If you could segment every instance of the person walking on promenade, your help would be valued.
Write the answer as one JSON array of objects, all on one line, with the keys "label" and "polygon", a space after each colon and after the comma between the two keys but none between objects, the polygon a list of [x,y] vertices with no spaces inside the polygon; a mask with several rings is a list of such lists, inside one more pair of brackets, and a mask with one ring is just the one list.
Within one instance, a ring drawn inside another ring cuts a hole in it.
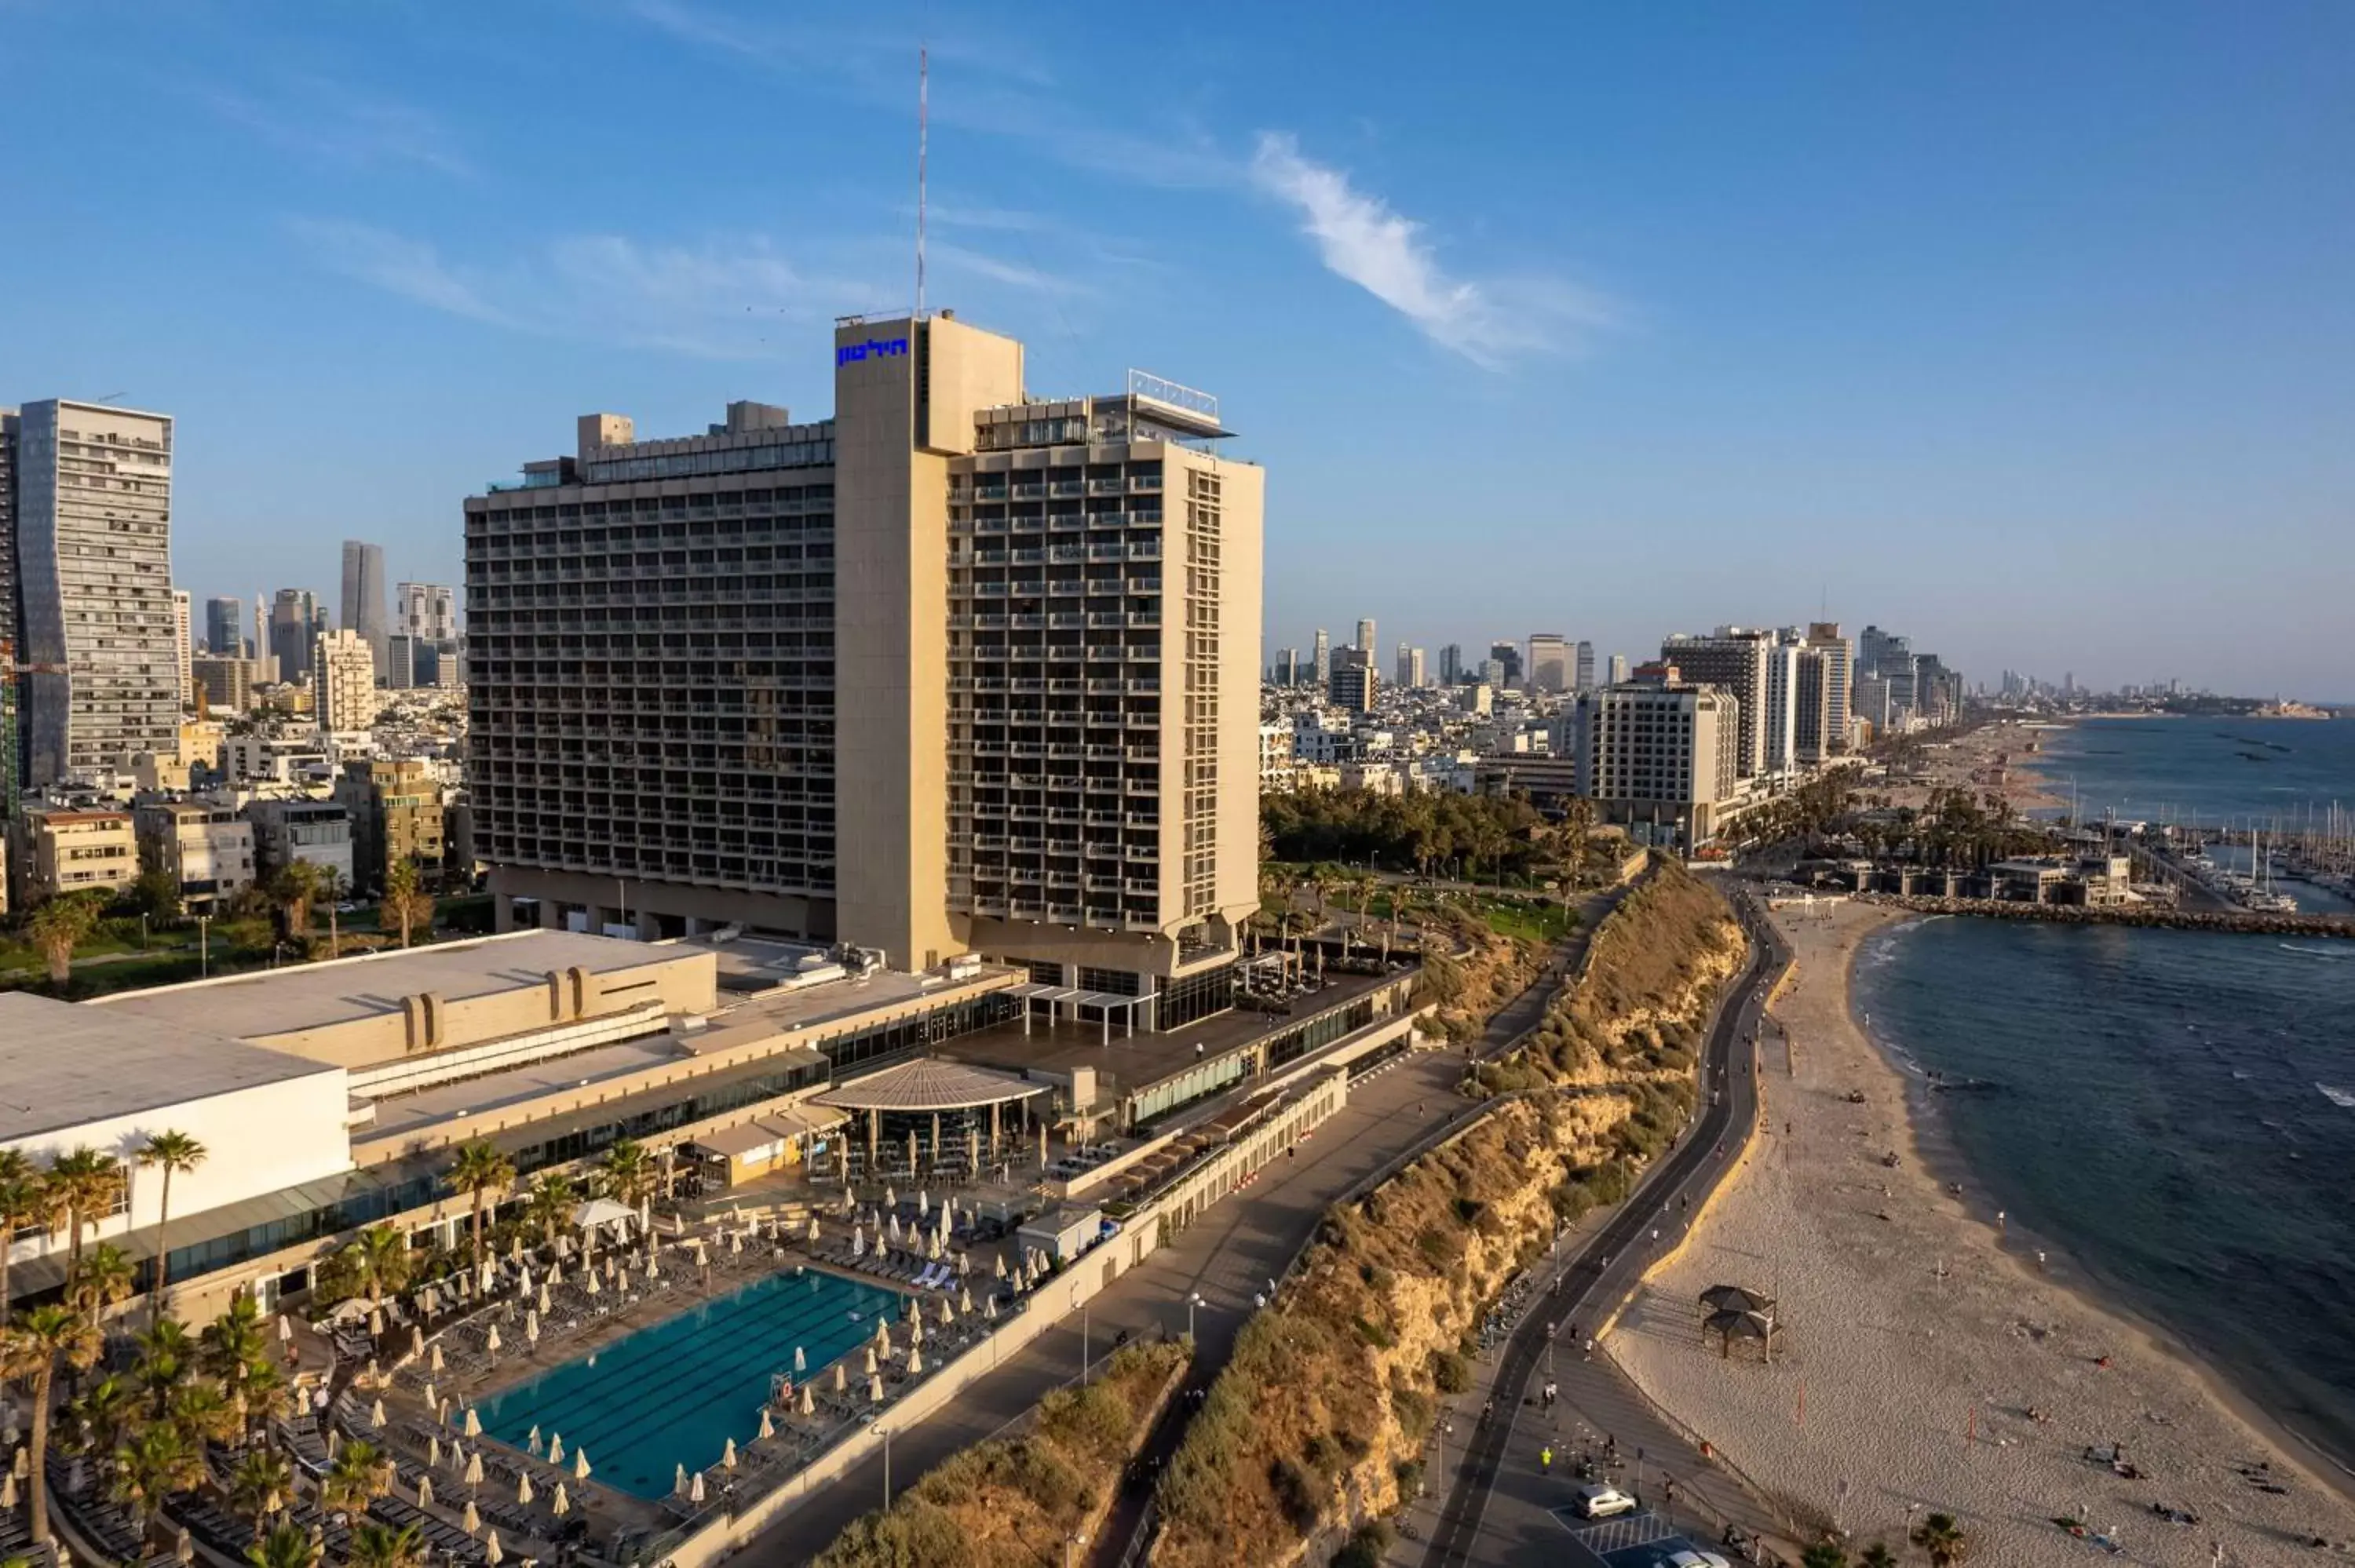
[{"label": "person walking on promenade", "polygon": [[1540,1458],[1541,1473],[1550,1474],[1553,1455],[1553,1451],[1550,1444],[1540,1448]]}]

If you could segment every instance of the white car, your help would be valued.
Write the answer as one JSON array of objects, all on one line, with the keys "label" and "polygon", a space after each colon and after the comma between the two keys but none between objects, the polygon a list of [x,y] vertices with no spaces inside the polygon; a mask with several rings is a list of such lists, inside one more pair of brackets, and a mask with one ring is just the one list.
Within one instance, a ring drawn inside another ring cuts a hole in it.
[{"label": "white car", "polygon": [[1666,1568],[1732,1568],[1728,1559],[1713,1552],[1699,1548],[1676,1550],[1664,1560]]},{"label": "white car", "polygon": [[1602,1520],[1636,1511],[1636,1500],[1610,1484],[1596,1484],[1581,1487],[1572,1494],[1572,1510],[1584,1519]]}]

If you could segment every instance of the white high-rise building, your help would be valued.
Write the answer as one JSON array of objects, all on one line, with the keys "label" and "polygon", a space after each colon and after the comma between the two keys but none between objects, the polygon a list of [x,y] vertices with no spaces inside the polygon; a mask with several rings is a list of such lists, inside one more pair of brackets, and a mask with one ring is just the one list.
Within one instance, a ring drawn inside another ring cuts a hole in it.
[{"label": "white high-rise building", "polygon": [[392,630],[436,643],[453,643],[457,636],[456,590],[452,586],[402,581],[395,586]]},{"label": "white high-rise building", "polygon": [[314,647],[313,672],[319,728],[325,733],[346,734],[366,731],[373,725],[379,710],[374,653],[358,633],[347,628],[319,635]]},{"label": "white high-rise building", "polygon": [[1379,652],[1376,640],[1377,625],[1375,619],[1366,618],[1357,621],[1357,640],[1355,645],[1359,651],[1367,655],[1369,661]]},{"label": "white high-rise building", "polygon": [[191,596],[187,590],[175,588],[172,593],[176,659],[176,699],[184,710],[193,704],[191,621]]},{"label": "white high-rise building", "polygon": [[1576,793],[1593,801],[1603,821],[1629,825],[1636,836],[1690,848],[1713,838],[1722,822],[1726,805],[1737,795],[1738,702],[1718,686],[1676,679],[1666,670],[1625,683],[1606,686],[1580,697],[1565,737],[1573,748]]},{"label": "white high-rise building", "polygon": [[1738,702],[1738,730],[1733,739],[1736,770],[1741,777],[1752,777],[1766,771],[1765,716],[1770,651],[1775,640],[1771,632],[1727,626],[1708,636],[1675,636],[1662,642],[1661,660],[1677,667],[1688,682],[1721,686]]},{"label": "white high-rise building", "polygon": [[1766,649],[1767,666],[1763,716],[1765,772],[1771,775],[1787,773],[1797,766],[1797,717],[1800,650],[1795,634],[1785,634],[1775,639]]},{"label": "white high-rise building", "polygon": [[25,671],[19,738],[27,780],[35,787],[128,767],[134,754],[176,752],[181,708],[181,673],[169,557],[173,420],[165,415],[62,399],[29,403],[13,418],[16,490],[14,510],[19,623],[17,658]]}]

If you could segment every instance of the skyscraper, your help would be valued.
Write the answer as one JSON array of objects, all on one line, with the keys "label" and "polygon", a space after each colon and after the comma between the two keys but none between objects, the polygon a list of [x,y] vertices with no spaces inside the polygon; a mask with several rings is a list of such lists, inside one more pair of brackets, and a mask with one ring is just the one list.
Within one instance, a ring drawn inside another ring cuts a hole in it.
[{"label": "skyscraper", "polygon": [[245,654],[241,630],[242,600],[233,597],[216,597],[208,600],[206,645],[208,652],[218,657],[242,658]]},{"label": "skyscraper", "polygon": [[[1798,741],[1802,761],[1821,761],[1825,757],[1848,750],[1848,722],[1851,709],[1851,683],[1855,672],[1856,652],[1854,643],[1841,636],[1838,622],[1812,622],[1803,646],[1821,654],[1822,725],[1812,756],[1804,735]],[[1802,703],[1797,724],[1804,727],[1808,716],[1808,705]]]},{"label": "skyscraper", "polygon": [[1498,665],[1499,673],[1494,683],[1501,686],[1517,687],[1522,683],[1522,663],[1520,648],[1517,642],[1508,641],[1492,643],[1488,661]]},{"label": "skyscraper", "polygon": [[456,592],[451,586],[402,581],[395,587],[393,629],[422,641],[437,643],[455,642],[457,635]]},{"label": "skyscraper", "polygon": [[0,408],[0,825],[13,821],[20,779],[18,733],[20,679],[18,673],[19,608],[17,588],[16,510],[16,450],[18,420],[16,409]]},{"label": "skyscraper", "polygon": [[369,647],[378,674],[384,674],[387,665],[386,583],[382,546],[353,539],[343,543],[341,600],[341,628],[354,631]]},{"label": "skyscraper", "polygon": [[1770,652],[1775,641],[1772,632],[1725,626],[1708,636],[1674,636],[1663,641],[1660,657],[1664,662],[1675,665],[1688,682],[1721,686],[1737,703],[1730,736],[1738,777],[1753,777],[1766,770],[1766,732],[1765,715]]},{"label": "skyscraper", "polygon": [[1439,681],[1443,686],[1451,686],[1459,683],[1464,673],[1463,656],[1460,643],[1448,643],[1441,649],[1439,656]]},{"label": "skyscraper", "polygon": [[1357,640],[1355,645],[1358,649],[1370,657],[1378,654],[1377,628],[1375,620],[1371,618],[1363,618],[1357,622]]},{"label": "skyscraper", "polygon": [[276,659],[278,680],[292,683],[309,679],[313,672],[314,648],[319,636],[328,630],[325,610],[309,589],[282,588],[278,590],[269,617],[269,652]]},{"label": "skyscraper", "polygon": [[36,787],[127,766],[133,754],[176,750],[180,713],[169,554],[173,423],[168,416],[60,399],[27,404],[16,418],[15,531],[24,706],[18,727],[25,778]]},{"label": "skyscraper", "polygon": [[1531,633],[1529,639],[1528,673],[1529,685],[1535,690],[1557,694],[1570,690],[1572,672],[1569,643],[1561,634]]},{"label": "skyscraper", "polygon": [[356,632],[348,629],[318,634],[312,662],[318,723],[323,731],[344,734],[362,732],[373,725],[379,710],[374,655]]},{"label": "skyscraper", "polygon": [[1614,685],[1625,683],[1629,677],[1629,667],[1626,655],[1614,653],[1608,657],[1608,683]]},{"label": "skyscraper", "polygon": [[[574,454],[527,465],[528,486],[466,500],[471,775],[479,844],[504,925],[533,898],[543,921],[603,927],[622,912],[651,930],[731,921],[875,948],[902,967],[973,950],[1087,990],[1149,997],[1163,1028],[1229,1003],[1241,922],[1256,908],[1261,470],[1220,458],[1216,399],[1134,373],[1124,392],[1048,403],[1025,397],[1021,344],[943,315],[842,322],[835,338],[835,417],[796,424],[784,409],[741,403],[703,435],[643,442],[619,416],[584,418]],[[523,596],[578,580],[582,598],[558,605]],[[560,529],[535,514],[570,508]]]},{"label": "skyscraper", "polygon": [[1574,688],[1582,692],[1593,689],[1595,683],[1596,667],[1594,646],[1590,641],[1581,641],[1576,644],[1574,679]]},{"label": "skyscraper", "polygon": [[1315,683],[1322,689],[1328,682],[1332,664],[1330,645],[1327,630],[1318,627],[1314,635],[1311,673]]}]

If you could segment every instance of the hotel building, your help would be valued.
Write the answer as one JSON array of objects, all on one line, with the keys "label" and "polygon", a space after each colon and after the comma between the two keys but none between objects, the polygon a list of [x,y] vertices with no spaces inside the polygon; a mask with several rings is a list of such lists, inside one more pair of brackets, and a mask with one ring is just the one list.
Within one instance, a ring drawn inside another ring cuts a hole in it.
[{"label": "hotel building", "polygon": [[1020,344],[940,313],[838,323],[834,418],[796,424],[784,409],[741,402],[702,436],[641,440],[620,415],[584,417],[575,455],[527,464],[522,482],[466,501],[472,783],[479,842],[503,922],[671,936],[728,924],[879,950],[895,968],[924,968],[967,951],[1027,968],[1038,981],[1146,1000],[1171,1024],[1225,990],[1255,888],[1262,471],[1220,456],[1216,400],[1135,373],[1120,394],[1051,401],[1028,396]]}]

